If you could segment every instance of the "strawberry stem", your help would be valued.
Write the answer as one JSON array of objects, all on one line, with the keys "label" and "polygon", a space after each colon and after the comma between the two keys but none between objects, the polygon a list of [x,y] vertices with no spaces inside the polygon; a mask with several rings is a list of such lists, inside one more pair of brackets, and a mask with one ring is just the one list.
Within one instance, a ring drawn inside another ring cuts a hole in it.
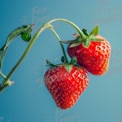
[{"label": "strawberry stem", "polygon": [[63,44],[62,45],[61,40],[56,31],[52,28],[49,29],[54,33],[54,34],[58,40],[60,44],[64,57],[64,63],[68,63],[68,61],[65,51]]},{"label": "strawberry stem", "polygon": [[[34,43],[39,36],[44,30],[48,28],[51,29],[51,30],[55,35],[59,41],[63,52],[64,56],[66,62],[68,62],[64,49],[64,48],[61,42],[60,41],[61,41],[58,35],[52,27],[51,23],[58,21],[62,21],[67,23],[74,27],[78,32],[80,36],[83,40],[86,38],[86,35],[82,32],[78,26],[77,26],[72,22],[68,20],[60,18],[56,18],[58,19],[54,19],[42,25],[39,29],[35,34],[31,40],[30,41],[28,45],[23,54],[15,65],[11,70],[7,76],[5,78],[0,72],[0,74],[4,79],[2,83],[0,85],[0,89],[4,90],[2,89],[6,88],[6,85],[7,84],[8,84],[9,79],[12,75],[14,72],[18,67],[24,59],[29,52]],[[13,38],[15,38],[14,35],[13,36],[12,34]],[[11,86],[9,85],[7,85],[7,86]],[[33,26],[32,24],[31,26]]]},{"label": "strawberry stem", "polygon": [[61,18],[58,18],[54,19],[48,22],[51,23],[57,21],[62,21],[67,23],[74,27],[77,31],[82,39],[85,39],[87,37],[85,35],[79,27],[72,22],[66,19]]}]

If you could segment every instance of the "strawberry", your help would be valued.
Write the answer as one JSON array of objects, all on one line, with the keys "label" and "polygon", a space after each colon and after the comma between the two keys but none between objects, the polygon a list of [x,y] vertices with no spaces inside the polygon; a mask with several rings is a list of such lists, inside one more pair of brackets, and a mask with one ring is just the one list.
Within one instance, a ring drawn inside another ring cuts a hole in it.
[{"label": "strawberry", "polygon": [[111,51],[111,47],[109,42],[105,38],[98,34],[99,30],[98,26],[96,26],[91,32],[89,35],[86,29],[84,29],[82,30],[85,35],[85,37],[83,40],[79,35],[75,35],[76,39],[74,42],[69,44],[67,50],[70,57],[76,57],[77,59],[77,63],[85,68],[91,73],[95,75],[101,75],[107,72],[109,66],[109,62]]},{"label": "strawberry", "polygon": [[48,69],[44,76],[44,78],[45,84],[50,93],[54,99],[55,102],[59,108],[63,109],[67,109],[72,107],[78,100],[78,99],[85,89],[87,88],[88,84],[88,76],[87,71],[83,68],[79,66],[77,66],[70,64],[60,64],[62,65],[55,66]]}]

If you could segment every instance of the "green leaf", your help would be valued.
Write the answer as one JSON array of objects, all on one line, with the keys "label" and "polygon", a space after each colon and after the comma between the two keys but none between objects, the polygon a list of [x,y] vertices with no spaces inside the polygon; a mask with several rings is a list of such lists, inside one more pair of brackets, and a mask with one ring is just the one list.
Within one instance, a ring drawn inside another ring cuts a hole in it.
[{"label": "green leaf", "polygon": [[72,69],[72,65],[66,64],[65,65],[65,68],[69,73]]},{"label": "green leaf", "polygon": [[99,27],[97,26],[95,26],[92,31],[91,31],[89,35],[97,36],[99,33]]},{"label": "green leaf", "polygon": [[24,41],[29,42],[31,39],[31,35],[32,29],[30,28],[26,31],[21,33],[21,37]]},{"label": "green leaf", "polygon": [[18,36],[22,34],[22,35],[24,39],[24,41],[29,41],[31,39],[31,35],[32,29],[30,28],[34,25],[30,24],[25,26],[24,26],[16,28],[16,29],[11,32],[8,36],[6,41],[4,45],[0,50],[0,69],[1,69],[4,56],[5,56],[7,49],[9,45],[12,41],[14,39]]},{"label": "green leaf", "polygon": [[85,29],[82,29],[82,32],[87,36],[89,36],[89,34],[87,30],[88,29],[83,28]]},{"label": "green leaf", "polygon": [[7,38],[6,45],[7,45],[15,38],[21,34],[26,32],[30,31],[32,26],[34,25],[30,24],[29,25],[25,25],[17,28],[10,33]]},{"label": "green leaf", "polygon": [[29,30],[30,32],[30,30],[33,25],[31,24],[27,25],[25,27],[25,25],[21,27],[19,27],[12,31],[8,36],[5,44],[4,47],[3,51],[7,50],[5,49],[8,48],[9,44],[13,41],[12,40],[24,32],[27,32]]}]

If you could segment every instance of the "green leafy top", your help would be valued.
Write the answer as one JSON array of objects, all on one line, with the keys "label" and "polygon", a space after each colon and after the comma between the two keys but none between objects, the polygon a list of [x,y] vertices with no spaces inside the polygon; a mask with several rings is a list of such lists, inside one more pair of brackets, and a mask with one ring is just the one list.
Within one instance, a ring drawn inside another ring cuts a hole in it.
[{"label": "green leafy top", "polygon": [[82,32],[83,36],[80,36],[80,34],[76,34],[75,38],[76,36],[76,39],[75,40],[61,41],[62,43],[71,44],[70,47],[74,47],[80,45],[82,43],[85,48],[88,48],[90,44],[91,41],[95,41],[95,42],[99,41],[103,41],[103,39],[95,37],[99,34],[99,27],[97,26],[96,25],[90,33],[87,33],[89,32],[85,29],[82,29],[83,34]]},{"label": "green leafy top", "polygon": [[51,68],[59,66],[64,65],[65,69],[69,72],[72,70],[72,66],[75,65],[77,67],[79,66],[75,63],[77,63],[77,59],[74,57],[71,58],[70,62],[66,62],[64,58],[64,56],[62,56],[61,59],[62,63],[58,64],[54,64],[47,60],[46,61],[47,65]]}]

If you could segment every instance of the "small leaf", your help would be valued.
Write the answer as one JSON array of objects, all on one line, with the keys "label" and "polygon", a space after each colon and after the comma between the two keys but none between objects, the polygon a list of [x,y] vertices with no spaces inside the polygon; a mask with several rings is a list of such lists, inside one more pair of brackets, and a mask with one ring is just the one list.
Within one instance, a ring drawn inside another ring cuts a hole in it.
[{"label": "small leaf", "polygon": [[0,50],[0,69],[1,69],[4,56],[5,56],[7,49],[9,45],[12,41],[14,39],[18,36],[22,34],[22,36],[25,41],[29,41],[31,39],[31,35],[32,29],[30,28],[34,25],[32,24],[27,25],[25,26],[26,25],[17,28],[11,32],[8,36],[6,41],[4,45]]},{"label": "small leaf", "polygon": [[30,24],[29,25],[25,25],[17,28],[10,33],[7,38],[6,45],[7,45],[15,38],[24,32],[27,32],[29,30],[30,31],[32,26],[34,25]]},{"label": "small leaf", "polygon": [[87,30],[88,29],[83,28],[85,29],[82,29],[82,32],[87,36],[89,36],[89,34]]},{"label": "small leaf", "polygon": [[66,64],[65,65],[65,68],[69,73],[72,69],[72,65]]},{"label": "small leaf", "polygon": [[89,35],[97,36],[99,33],[99,27],[97,26],[95,26],[92,31],[91,31]]},{"label": "small leaf", "polygon": [[6,48],[8,48],[9,45],[12,41],[14,39],[18,36],[22,34],[24,32],[29,31],[27,30],[31,31],[30,30],[33,25],[31,24],[27,25],[25,27],[25,25],[17,28],[11,32],[8,36],[4,46],[4,49],[3,49],[5,52]]},{"label": "small leaf", "polygon": [[31,35],[32,29],[30,27],[27,31],[23,32],[22,31],[21,37],[24,41],[29,42],[31,39]]}]

